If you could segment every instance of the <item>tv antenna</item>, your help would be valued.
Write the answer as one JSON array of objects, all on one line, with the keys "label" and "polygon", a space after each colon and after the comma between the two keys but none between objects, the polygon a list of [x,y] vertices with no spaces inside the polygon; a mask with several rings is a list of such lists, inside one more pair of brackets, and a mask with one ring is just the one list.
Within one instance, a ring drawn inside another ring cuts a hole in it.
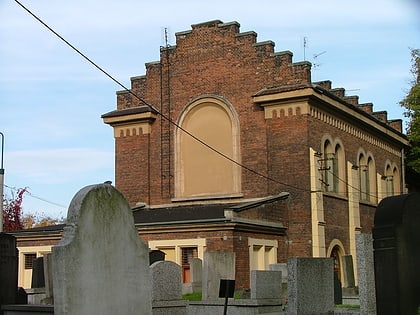
[{"label": "tv antenna", "polygon": [[305,35],[303,38],[303,45],[304,61],[306,61],[306,52],[307,42],[307,38]]},{"label": "tv antenna", "polygon": [[317,58],[322,55],[326,53],[326,51],[323,51],[323,52],[316,54],[313,55],[313,60],[314,60],[313,64],[313,68],[315,69],[319,67],[320,65],[321,67],[321,64],[317,62]]}]

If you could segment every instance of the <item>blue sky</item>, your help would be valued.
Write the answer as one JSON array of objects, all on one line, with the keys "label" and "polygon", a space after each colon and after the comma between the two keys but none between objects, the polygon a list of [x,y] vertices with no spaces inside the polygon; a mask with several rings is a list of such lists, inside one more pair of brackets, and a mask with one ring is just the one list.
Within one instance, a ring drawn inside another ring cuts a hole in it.
[{"label": "blue sky", "polygon": [[[123,84],[129,87],[130,77],[145,74],[145,63],[159,60],[159,47],[164,45],[164,28],[169,30],[169,43],[175,45],[174,33],[191,29],[189,25],[217,19],[227,22],[236,21],[240,23],[242,32],[256,31],[259,41],[273,40],[276,51],[288,50],[294,53],[293,62],[307,60],[319,65],[311,72],[313,80],[331,80],[334,87],[344,87],[350,95],[359,95],[359,102],[373,102],[375,111],[387,110],[389,119],[403,118],[403,109],[397,104],[405,95],[410,85],[410,48],[420,48],[420,6],[417,0],[293,1],[207,1],[187,0],[171,1],[108,0],[36,1],[19,1],[61,35]],[[0,0],[0,130],[5,136],[4,160],[5,176],[5,194],[10,196],[13,188],[28,187],[29,191],[24,200],[24,212],[65,218],[70,200],[78,190],[87,185],[114,179],[114,143],[112,128],[102,122],[100,115],[116,108],[116,91],[122,89],[83,59],[56,37],[12,0]]]}]

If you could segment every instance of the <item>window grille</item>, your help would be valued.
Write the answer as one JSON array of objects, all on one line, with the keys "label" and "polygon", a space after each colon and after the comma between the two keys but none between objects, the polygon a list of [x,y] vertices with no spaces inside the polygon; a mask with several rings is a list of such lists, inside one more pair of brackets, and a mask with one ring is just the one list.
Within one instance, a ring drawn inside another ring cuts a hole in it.
[{"label": "window grille", "polygon": [[24,254],[24,268],[27,269],[32,269],[33,265],[33,261],[37,258],[36,253],[27,253],[29,254]]}]

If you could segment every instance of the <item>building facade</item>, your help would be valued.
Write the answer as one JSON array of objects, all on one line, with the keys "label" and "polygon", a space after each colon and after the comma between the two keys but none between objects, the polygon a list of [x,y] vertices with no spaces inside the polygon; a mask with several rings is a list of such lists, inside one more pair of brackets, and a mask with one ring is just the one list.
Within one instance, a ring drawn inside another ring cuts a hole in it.
[{"label": "building facade", "polygon": [[[343,88],[333,88],[331,81],[312,82],[310,62],[293,62],[291,51],[275,52],[273,41],[258,42],[256,32],[241,32],[238,22],[225,23],[217,20],[193,25],[191,30],[176,33],[176,46],[160,47],[160,61],[146,63],[146,74],[131,78],[131,89],[117,92],[117,109],[101,116],[113,128],[115,140],[115,185],[125,196],[131,205],[140,236],[152,250],[158,249],[166,253],[166,258],[182,265],[184,282],[188,282],[190,257],[204,258],[204,251],[227,251],[236,253],[236,285],[241,288],[249,288],[249,272],[253,269],[268,269],[269,264],[285,262],[288,257],[335,257],[337,274],[341,275],[341,256],[351,254],[356,259],[355,234],[371,232],[376,205],[383,197],[403,193],[403,153],[409,142],[402,132],[402,120],[388,120],[386,112],[374,112],[372,103],[359,104],[357,96],[347,96]],[[25,245],[23,237],[20,246]]]}]

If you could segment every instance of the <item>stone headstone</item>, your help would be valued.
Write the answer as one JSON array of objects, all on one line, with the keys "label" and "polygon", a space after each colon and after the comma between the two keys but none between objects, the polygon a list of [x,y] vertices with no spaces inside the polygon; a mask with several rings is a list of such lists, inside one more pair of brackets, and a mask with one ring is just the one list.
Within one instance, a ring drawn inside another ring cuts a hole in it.
[{"label": "stone headstone", "polygon": [[198,258],[194,258],[190,260],[190,276],[191,282],[192,292],[201,292],[202,290],[202,260]]},{"label": "stone headstone", "polygon": [[202,300],[217,300],[219,291],[220,279],[226,279],[235,280],[235,253],[229,252],[204,252],[203,271],[203,279],[202,296]]},{"label": "stone headstone", "polygon": [[356,237],[357,264],[358,272],[358,284],[359,290],[360,312],[361,314],[372,315],[376,315],[376,306],[375,283],[374,263],[373,250],[373,240],[371,234],[357,234]]},{"label": "stone headstone", "polygon": [[281,300],[282,296],[282,288],[281,284],[282,278],[282,271],[273,271],[251,270],[251,299],[276,299]]},{"label": "stone headstone", "polygon": [[288,258],[288,314],[299,315],[303,314],[308,315],[321,315],[332,314],[334,310],[334,301],[333,258]]},{"label": "stone headstone", "polygon": [[53,304],[53,283],[52,262],[52,255],[53,254],[49,253],[44,255],[44,260],[43,258],[44,264],[44,268],[45,288],[45,298],[42,302],[44,303],[42,304]]},{"label": "stone headstone", "polygon": [[354,268],[353,263],[353,259],[352,255],[344,255],[342,256],[343,270],[343,282],[342,286],[345,288],[354,288],[355,286]]},{"label": "stone headstone", "polygon": [[18,254],[16,246],[16,238],[10,234],[4,233],[0,233],[0,305],[9,304],[14,304],[16,301],[18,286]]},{"label": "stone headstone", "polygon": [[54,297],[54,315],[73,315],[87,314],[91,315],[132,314],[151,314],[151,278],[149,268],[148,248],[139,238],[138,232],[134,225],[133,215],[129,205],[121,193],[110,184],[100,184],[85,187],[74,196],[69,207],[66,224],[61,242],[52,248]]},{"label": "stone headstone", "polygon": [[182,299],[181,276],[181,266],[171,261],[157,261],[150,266],[150,270],[152,277],[152,297],[153,315],[186,315],[186,302]]},{"label": "stone headstone", "polygon": [[378,314],[402,314],[406,315],[417,314],[420,310],[420,252],[419,248],[420,240],[420,193],[414,193],[410,194],[385,198],[379,204],[375,213],[373,233],[374,247],[375,274],[377,309]]},{"label": "stone headstone", "polygon": [[160,301],[165,300],[165,301],[182,299],[181,280],[181,266],[171,261],[157,261],[150,266],[150,270],[152,275],[152,301]]},{"label": "stone headstone", "polygon": [[334,277],[334,304],[338,305],[343,304],[343,298],[342,285],[339,278],[337,273],[335,271],[333,275]]},{"label": "stone headstone", "polygon": [[281,271],[282,275],[281,288],[282,286],[282,297],[281,301],[284,306],[287,302],[288,296],[287,286],[288,282],[288,270],[287,263],[278,263],[276,264],[269,264],[269,270],[276,271]]},{"label": "stone headstone", "polygon": [[44,259],[43,257],[39,257],[33,260],[32,275],[31,288],[40,288],[45,287],[44,266]]}]

